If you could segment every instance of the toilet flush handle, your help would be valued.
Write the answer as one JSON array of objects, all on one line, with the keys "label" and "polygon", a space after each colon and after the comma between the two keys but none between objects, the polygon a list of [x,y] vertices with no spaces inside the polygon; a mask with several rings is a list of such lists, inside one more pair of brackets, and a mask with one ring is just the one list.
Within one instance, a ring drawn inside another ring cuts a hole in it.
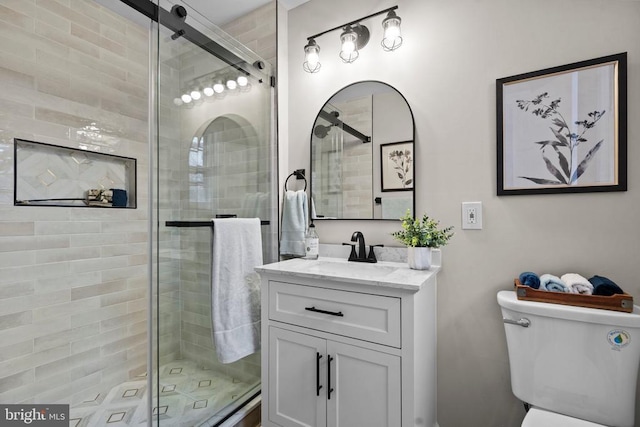
[{"label": "toilet flush handle", "polygon": [[529,319],[526,318],[522,318],[518,320],[514,320],[505,318],[503,318],[503,322],[508,324],[512,324],[524,327],[529,327],[531,323]]}]

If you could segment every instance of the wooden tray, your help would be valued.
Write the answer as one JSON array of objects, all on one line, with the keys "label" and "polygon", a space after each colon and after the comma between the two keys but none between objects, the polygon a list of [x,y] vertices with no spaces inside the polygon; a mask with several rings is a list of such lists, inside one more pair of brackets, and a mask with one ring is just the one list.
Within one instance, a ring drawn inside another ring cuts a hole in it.
[{"label": "wooden tray", "polygon": [[514,281],[517,298],[523,300],[577,306],[591,308],[611,310],[631,313],[633,310],[633,297],[627,293],[608,296],[590,295],[576,294],[542,290],[538,290],[521,284],[517,278]]}]

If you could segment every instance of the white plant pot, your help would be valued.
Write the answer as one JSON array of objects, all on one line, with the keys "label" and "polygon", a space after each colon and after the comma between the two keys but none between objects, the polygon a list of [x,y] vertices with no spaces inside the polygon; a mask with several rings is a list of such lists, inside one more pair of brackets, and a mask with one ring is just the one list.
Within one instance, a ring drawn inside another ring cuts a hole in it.
[{"label": "white plant pot", "polygon": [[408,264],[411,269],[422,270],[427,270],[430,268],[432,259],[432,248],[426,247],[408,247]]}]

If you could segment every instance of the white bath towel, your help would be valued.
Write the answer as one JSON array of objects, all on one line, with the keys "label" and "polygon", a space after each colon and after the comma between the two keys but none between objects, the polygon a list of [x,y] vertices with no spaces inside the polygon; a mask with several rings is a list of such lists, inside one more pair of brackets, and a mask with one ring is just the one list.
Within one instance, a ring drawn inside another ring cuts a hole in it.
[{"label": "white bath towel", "polygon": [[593,285],[584,277],[578,274],[574,273],[568,273],[561,276],[561,280],[565,283],[572,293],[589,295],[593,294]]},{"label": "white bath towel", "polygon": [[281,255],[294,255],[305,256],[305,246],[304,239],[308,218],[308,205],[306,192],[302,190],[294,191],[286,190],[283,200],[280,252]]},{"label": "white bath towel", "polygon": [[260,220],[256,218],[227,218],[223,219],[214,219],[212,242],[212,318],[213,336],[217,357],[221,363],[231,363],[259,350],[260,346],[260,278],[253,268],[262,264],[262,249]]}]

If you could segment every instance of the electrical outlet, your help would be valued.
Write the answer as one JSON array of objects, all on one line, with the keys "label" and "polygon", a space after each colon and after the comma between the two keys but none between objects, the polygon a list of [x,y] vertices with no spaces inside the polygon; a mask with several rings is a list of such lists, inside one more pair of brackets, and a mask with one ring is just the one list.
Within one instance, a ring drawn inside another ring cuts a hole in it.
[{"label": "electrical outlet", "polygon": [[462,202],[462,229],[482,229],[482,202]]}]

